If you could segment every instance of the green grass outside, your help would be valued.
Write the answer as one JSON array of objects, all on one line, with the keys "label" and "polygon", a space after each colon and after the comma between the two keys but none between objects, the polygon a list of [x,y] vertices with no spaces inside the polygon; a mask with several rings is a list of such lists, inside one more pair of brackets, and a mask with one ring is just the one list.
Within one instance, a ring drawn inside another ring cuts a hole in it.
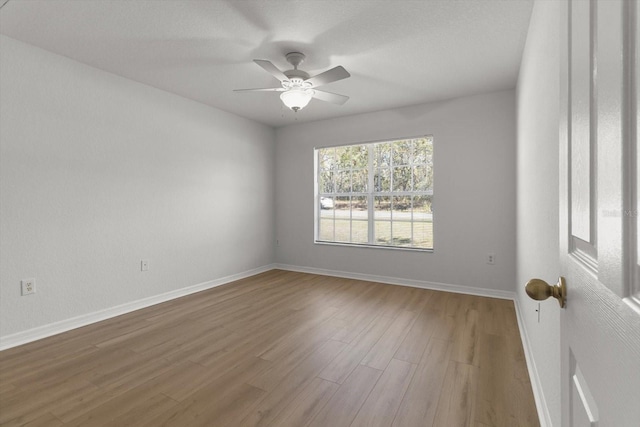
[{"label": "green grass outside", "polygon": [[[409,247],[433,248],[433,221],[413,222],[413,241],[412,238],[412,223],[409,221],[381,221],[379,220],[375,222],[374,234],[375,232],[375,244]],[[354,243],[368,243],[368,220],[355,220],[351,221],[342,219],[336,219],[335,221],[331,218],[321,218],[320,223],[319,240]],[[335,225],[335,238],[334,235],[334,223]]]}]

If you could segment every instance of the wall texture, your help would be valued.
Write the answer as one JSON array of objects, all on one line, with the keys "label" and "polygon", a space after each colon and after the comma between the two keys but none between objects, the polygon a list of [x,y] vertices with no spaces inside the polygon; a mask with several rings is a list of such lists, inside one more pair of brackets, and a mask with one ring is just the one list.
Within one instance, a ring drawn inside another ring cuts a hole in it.
[{"label": "wall texture", "polygon": [[[0,37],[0,177],[2,184],[0,199],[1,268],[0,273],[0,337],[260,267],[274,262],[274,129],[81,64],[5,37]],[[33,277],[37,280],[37,294],[20,297],[20,279]],[[149,259],[149,271],[141,272],[140,259]]]},{"label": "wall texture", "polygon": [[555,284],[560,271],[558,250],[559,236],[558,188],[559,112],[559,33],[558,10],[561,2],[543,1],[535,2],[520,72],[517,90],[518,107],[517,202],[517,216],[518,248],[517,253],[518,279],[517,296],[524,328],[527,334],[548,411],[547,425],[560,425],[560,311],[555,300],[541,303],[540,323],[536,311],[538,304],[526,295],[523,285],[534,276]]},{"label": "wall texture", "polygon": [[[276,227],[277,238],[276,259],[278,263],[304,267],[465,286],[481,289],[513,291],[516,274],[515,265],[515,223],[516,189],[515,176],[516,136],[515,91],[510,90],[379,112],[283,127],[277,130],[276,159]],[[433,253],[383,249],[320,245],[314,244],[314,148],[421,135],[434,135],[434,242],[435,249]],[[487,252],[495,252],[496,265],[487,265],[486,258]]]}]

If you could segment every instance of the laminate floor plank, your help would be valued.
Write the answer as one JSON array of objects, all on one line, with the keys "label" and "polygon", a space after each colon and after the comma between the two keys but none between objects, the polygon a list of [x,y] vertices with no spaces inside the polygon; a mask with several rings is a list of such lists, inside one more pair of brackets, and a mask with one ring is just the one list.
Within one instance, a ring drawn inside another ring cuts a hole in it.
[{"label": "laminate floor plank", "polygon": [[[111,424],[113,420],[129,412],[141,407],[146,407],[151,399],[160,394],[147,385],[143,385],[111,398],[102,404],[87,412],[82,415],[65,422],[65,426],[72,426],[79,427],[84,426],[101,427]],[[172,405],[178,404],[173,402]]]},{"label": "laminate floor plank", "polygon": [[41,389],[57,383],[63,383],[85,374],[102,360],[109,357],[111,355],[103,355],[96,347],[86,347],[67,359],[60,358],[52,359],[46,359],[49,363],[44,365],[38,364],[29,369],[29,364],[9,369],[9,371],[13,371],[14,376],[11,380],[13,385],[24,391],[35,390]]},{"label": "laminate floor plank", "polygon": [[223,374],[217,371],[212,371],[197,363],[186,360],[182,362],[174,364],[171,369],[155,377],[151,382],[157,391],[179,402],[184,400],[190,395],[212,382],[216,378]]},{"label": "laminate floor plank", "polygon": [[356,315],[371,305],[367,304],[374,298],[374,294],[379,291],[380,285],[372,282],[358,281],[354,280],[343,284],[343,286],[335,289],[331,294],[327,295],[326,304],[340,308],[340,311],[336,314],[335,318],[349,321]]},{"label": "laminate floor plank", "polygon": [[356,416],[360,408],[367,398],[382,374],[382,371],[366,366],[359,365],[352,373],[324,407],[313,419],[308,427],[348,427]]},{"label": "laminate floor plank", "polygon": [[483,333],[480,337],[479,350],[481,360],[479,372],[478,388],[476,394],[476,401],[477,407],[475,417],[476,421],[493,426],[502,427],[537,426],[538,419],[534,415],[535,408],[531,401],[523,398],[531,388],[528,378],[520,378],[516,375],[517,367],[508,361],[513,359],[509,349],[509,340],[505,337],[497,335]]},{"label": "laminate floor plank", "polygon": [[[289,333],[281,337],[272,344],[258,356],[267,360],[276,360],[285,356],[296,350],[300,343],[312,339],[327,339],[336,333],[335,327],[325,322],[337,312],[338,309],[334,307],[327,307],[321,310],[312,317],[301,322]],[[327,336],[328,332],[331,335]]]},{"label": "laminate floor plank", "polygon": [[478,366],[479,362],[478,347],[479,314],[476,309],[467,308],[469,309],[462,309],[457,313],[453,337],[452,360],[462,363]]},{"label": "laminate floor plank", "polygon": [[382,287],[378,284],[366,282],[355,282],[357,283],[347,289],[340,299],[343,303],[339,312],[334,317],[350,323],[354,321],[365,312],[370,311],[373,306],[373,302],[378,299]]},{"label": "laminate floor plank", "polygon": [[303,273],[273,270],[0,352],[0,426],[157,427],[161,426],[200,427],[339,427],[343,426],[442,427],[459,426],[486,427],[537,427],[539,423],[523,349],[512,301]]},{"label": "laminate floor plank", "polygon": [[288,374],[268,393],[264,396],[258,404],[242,421],[238,426],[245,427],[266,426],[270,424],[318,375],[320,371],[336,357],[347,345],[337,341],[328,340],[325,344],[315,351],[299,364]]},{"label": "laminate floor plank", "polygon": [[406,287],[399,287],[399,289],[392,289],[383,301],[383,303],[377,309],[380,315],[391,317],[395,318],[402,313],[409,311],[404,308],[409,305],[409,304],[412,299],[412,294],[417,291],[416,288]]},{"label": "laminate floor plank", "polygon": [[[40,417],[50,412],[59,405],[63,405],[68,401],[78,399],[97,388],[86,381],[72,380],[63,383],[59,383],[36,390],[18,391],[5,401],[0,402],[0,425],[22,425],[35,420]],[[105,395],[107,400],[111,397]]]},{"label": "laminate floor plank", "polygon": [[309,423],[326,404],[340,387],[338,384],[318,378],[314,378],[294,399],[290,404],[279,413],[268,426],[277,427],[297,427],[304,426]]},{"label": "laminate floor plank", "polygon": [[415,364],[419,363],[430,339],[434,333],[440,314],[424,307],[416,319],[408,333],[394,355],[394,358]]},{"label": "laminate floor plank", "polygon": [[158,414],[166,412],[167,408],[177,406],[177,403],[166,396],[161,394],[157,394],[151,396],[140,404],[137,405],[130,410],[114,418],[109,422],[105,423],[104,427],[138,426],[143,421],[147,419],[156,417]]},{"label": "laminate floor plank", "polygon": [[117,395],[125,391],[143,384],[172,369],[174,364],[166,359],[158,358],[154,358],[141,362],[138,360],[122,369],[97,376],[89,379],[90,382],[111,395]]},{"label": "laminate floor plank", "polygon": [[341,384],[346,380],[346,379],[359,364],[389,327],[394,320],[384,316],[379,316],[373,320],[366,330],[362,332],[360,336],[356,338],[354,343],[348,345],[319,375],[318,377]]},{"label": "laminate floor plank", "polygon": [[25,427],[59,427],[64,425],[63,422],[58,419],[53,415],[48,413],[35,420],[25,424]]},{"label": "laminate floor plank", "polygon": [[439,399],[434,422],[434,426],[466,427],[471,425],[474,421],[476,399],[477,372],[478,368],[474,366],[454,361],[450,361],[445,374],[441,395]]},{"label": "laminate floor plank", "polygon": [[416,288],[411,288],[411,297],[402,308],[403,310],[421,312],[427,305],[429,301],[436,292],[431,290],[426,289]]},{"label": "laminate floor plank", "polygon": [[404,311],[394,319],[393,323],[389,327],[367,354],[364,358],[361,363],[376,369],[383,370],[387,367],[393,356],[409,332],[417,316],[415,312],[409,311]]},{"label": "laminate floor plank", "polygon": [[282,354],[279,358],[265,360],[274,360],[271,367],[257,377],[249,381],[248,383],[264,390],[269,391],[273,389],[280,381],[310,354],[328,341],[331,336],[335,334],[335,328],[331,327],[324,327],[312,332],[310,337],[305,337],[305,339],[292,340],[287,353]]},{"label": "laminate floor plank", "polygon": [[83,391],[82,393],[74,395],[69,398],[56,400],[55,406],[51,408],[50,412],[65,423],[69,422],[86,414],[105,404],[117,396],[100,389],[94,386]]},{"label": "laminate floor plank", "polygon": [[481,298],[479,302],[479,306],[478,310],[479,314],[479,324],[481,332],[497,335],[503,335],[506,327],[503,321],[504,317],[503,314],[505,305],[508,301],[489,298]]},{"label": "laminate floor plank", "polygon": [[405,393],[399,409],[392,424],[393,427],[436,426],[433,422],[441,393],[447,368],[450,361],[451,349],[451,342],[431,339]]},{"label": "laminate floor plank", "polygon": [[381,315],[379,309],[385,302],[384,298],[389,290],[385,292],[381,292],[380,285],[371,287],[374,292],[366,292],[360,297],[344,308],[344,311],[352,314],[345,314],[339,313],[335,316],[344,321],[343,328],[332,338],[347,343],[352,343],[354,339],[360,335],[375,318]]},{"label": "laminate floor plank", "polygon": [[351,424],[351,427],[389,427],[392,423],[416,368],[416,365],[395,359],[393,359],[378,381],[366,400],[358,412],[357,416]]},{"label": "laminate floor plank", "polygon": [[0,400],[2,396],[2,395],[14,393],[17,388],[16,386],[8,382],[0,382]]},{"label": "laminate floor plank", "polygon": [[[186,395],[175,407],[158,415],[154,421],[155,425],[180,426],[198,426],[210,425],[223,426],[222,421],[236,420],[228,425],[237,425],[239,419],[246,415],[245,411],[257,402],[266,392],[245,383],[247,380],[267,368],[270,362],[254,357],[245,357],[233,366],[222,369],[217,374],[211,373],[203,386],[188,391],[184,390]],[[165,390],[166,378],[162,379],[154,379],[152,386],[154,390]]]}]

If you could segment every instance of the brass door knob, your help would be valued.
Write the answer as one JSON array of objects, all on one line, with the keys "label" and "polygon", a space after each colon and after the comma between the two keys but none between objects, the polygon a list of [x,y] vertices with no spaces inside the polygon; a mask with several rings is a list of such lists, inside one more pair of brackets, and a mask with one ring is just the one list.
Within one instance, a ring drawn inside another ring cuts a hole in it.
[{"label": "brass door knob", "polygon": [[566,282],[564,277],[559,277],[557,285],[552,286],[543,280],[539,279],[532,279],[525,285],[526,292],[532,299],[541,301],[551,297],[556,298],[559,302],[561,308],[564,308],[566,303]]}]

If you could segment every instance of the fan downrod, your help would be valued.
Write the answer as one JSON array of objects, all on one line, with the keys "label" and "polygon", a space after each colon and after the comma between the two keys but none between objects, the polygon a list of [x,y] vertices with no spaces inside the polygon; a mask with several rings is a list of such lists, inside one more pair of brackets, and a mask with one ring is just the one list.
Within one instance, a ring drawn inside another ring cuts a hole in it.
[{"label": "fan downrod", "polygon": [[305,55],[299,52],[291,52],[286,54],[286,59],[294,68],[294,70],[297,70],[298,66],[303,63],[305,59]]}]

